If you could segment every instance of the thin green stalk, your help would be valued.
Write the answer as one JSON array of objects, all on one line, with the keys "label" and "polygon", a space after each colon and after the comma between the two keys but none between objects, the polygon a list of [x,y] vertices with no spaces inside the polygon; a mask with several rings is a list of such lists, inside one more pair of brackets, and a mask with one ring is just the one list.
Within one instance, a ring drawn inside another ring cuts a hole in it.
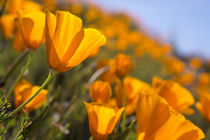
[{"label": "thin green stalk", "polygon": [[0,18],[2,16],[5,9],[7,0],[4,0],[3,4],[0,11]]},{"label": "thin green stalk", "polygon": [[29,51],[29,49],[27,49],[19,55],[8,69],[10,70],[6,71],[6,73],[3,77],[0,83],[0,86],[2,86],[6,83],[5,82],[8,78],[13,72],[14,71],[16,66],[19,64],[28,53]]},{"label": "thin green stalk", "polygon": [[[21,129],[19,129],[16,135],[13,139],[13,140],[17,140],[19,136],[21,133]],[[21,136],[21,138],[22,138],[22,137]]]},{"label": "thin green stalk", "polygon": [[[122,104],[125,109],[126,105],[126,98],[124,86],[124,82],[123,84],[124,79],[121,79],[122,83]],[[123,132],[126,128],[126,112],[124,109],[122,116],[123,114],[122,119],[122,130]]]},{"label": "thin green stalk", "polygon": [[54,72],[50,70],[49,69],[49,73],[48,76],[46,80],[36,92],[26,101],[16,109],[9,115],[11,117],[12,116],[24,108],[24,106],[25,106],[39,94],[41,90],[47,86],[47,85],[51,80],[55,74],[55,72]]},{"label": "thin green stalk", "polygon": [[31,50],[29,54],[28,59],[24,67],[23,68],[23,69],[18,76],[16,80],[10,88],[7,94],[7,100],[9,98],[13,91],[15,86],[19,81],[20,80],[27,69],[30,63],[31,63],[33,51]]}]

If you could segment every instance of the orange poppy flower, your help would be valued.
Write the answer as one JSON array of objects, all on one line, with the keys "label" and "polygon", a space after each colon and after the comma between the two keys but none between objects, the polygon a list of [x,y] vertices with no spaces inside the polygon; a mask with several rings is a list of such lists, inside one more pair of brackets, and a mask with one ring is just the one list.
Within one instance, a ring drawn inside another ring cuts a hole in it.
[{"label": "orange poppy flower", "polygon": [[127,115],[131,115],[135,112],[136,108],[136,106],[138,94],[147,92],[151,92],[151,88],[150,85],[138,79],[132,77],[126,76],[123,81],[123,86],[122,83],[119,79],[117,82],[117,85],[115,87],[115,94],[117,102],[118,107],[122,107],[122,90],[124,90],[126,98],[126,103],[125,110]]},{"label": "orange poppy flower", "polygon": [[0,25],[4,34],[4,35],[6,38],[7,39],[11,38],[12,37],[15,26],[14,27],[15,23],[14,20],[16,16],[17,15],[9,14],[4,14],[6,15],[2,15],[2,17],[0,19]]},{"label": "orange poppy flower", "polygon": [[[16,108],[22,104],[26,101],[41,87],[38,86],[34,86],[30,84],[32,83],[29,83],[29,82],[25,80],[21,80],[15,87],[14,90],[15,102],[15,106]],[[38,108],[45,103],[46,99],[46,95],[48,92],[47,90],[43,89],[35,98],[24,107],[24,109],[30,111],[34,110]]]},{"label": "orange poppy flower", "polygon": [[183,113],[190,114],[194,113],[194,110],[190,108],[189,107],[194,104],[194,99],[191,93],[186,89],[179,84],[173,81],[168,80],[166,81],[161,79],[157,77],[154,77],[153,80],[152,84],[153,92],[154,93],[164,98],[165,98],[169,105],[173,107],[175,109]]},{"label": "orange poppy flower", "polygon": [[115,66],[116,64],[115,74],[119,77],[124,77],[130,72],[132,65],[130,57],[126,55],[122,54],[118,54],[115,58]]},{"label": "orange poppy flower", "polygon": [[102,103],[107,103],[109,100],[112,94],[112,90],[111,87],[109,83],[104,81],[97,81],[91,84],[89,92],[90,92],[90,97],[93,102]]},{"label": "orange poppy flower", "polygon": [[88,113],[89,122],[89,126],[90,132],[93,137],[94,140],[105,140],[107,139],[109,134],[111,134],[114,129],[114,128],[116,124],[119,120],[124,109],[125,108],[117,109],[117,110],[111,107],[100,105],[93,103],[86,103],[85,101],[85,105]]},{"label": "orange poppy flower", "polygon": [[206,91],[202,91],[198,93],[199,97],[198,99],[199,99],[198,103],[196,103],[196,107],[205,118],[210,122],[210,112],[209,107],[210,109],[210,93],[209,93]]},{"label": "orange poppy flower", "polygon": [[200,58],[192,58],[189,60],[189,64],[192,69],[199,69],[202,65],[203,62],[202,61]]},{"label": "orange poppy flower", "polygon": [[105,43],[106,39],[98,30],[90,28],[82,29],[82,20],[78,17],[75,16],[68,12],[62,11],[58,11],[56,12],[56,16],[51,13],[48,10],[46,13],[46,50],[48,63],[50,67],[58,71],[59,72],[64,72],[74,67],[79,64],[89,56],[95,49],[99,47]]},{"label": "orange poppy flower", "polygon": [[32,1],[26,0],[9,0],[7,4],[6,5],[6,11],[8,11],[8,13],[3,15],[2,16],[0,19],[0,25],[3,31],[5,38],[8,39],[12,37],[15,27],[15,19],[17,16],[17,12],[21,10],[22,11],[40,11],[42,7],[39,4]]},{"label": "orange poppy flower", "polygon": [[199,140],[204,138],[205,136],[201,129],[196,126],[191,122],[185,119],[185,117],[168,105],[164,98],[154,94],[139,94],[139,98],[137,104],[137,108],[136,112],[137,116],[137,135],[138,135],[137,139],[140,140]]},{"label": "orange poppy flower", "polygon": [[39,11],[33,11],[29,12],[19,12],[17,20],[16,20],[18,31],[20,31],[21,36],[26,46],[33,49],[36,49],[41,46],[41,45],[44,41],[44,37],[45,21],[45,15],[43,12]]}]

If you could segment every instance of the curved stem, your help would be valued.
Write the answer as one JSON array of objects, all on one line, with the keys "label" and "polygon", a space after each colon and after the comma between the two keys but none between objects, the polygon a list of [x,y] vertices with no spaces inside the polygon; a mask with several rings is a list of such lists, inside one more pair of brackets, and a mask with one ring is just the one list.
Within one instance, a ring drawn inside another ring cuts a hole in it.
[{"label": "curved stem", "polygon": [[33,51],[31,50],[29,54],[28,60],[27,61],[24,67],[23,68],[23,69],[18,76],[16,80],[10,88],[7,94],[7,100],[9,98],[13,91],[15,86],[19,81],[20,80],[27,69],[29,65],[30,64],[32,59],[32,55]]},{"label": "curved stem", "polygon": [[24,106],[25,106],[39,94],[42,89],[46,87],[46,85],[50,82],[53,77],[55,73],[53,73],[50,69],[49,72],[48,76],[46,80],[36,92],[26,101],[12,112],[9,116],[10,118],[12,116],[24,108]]},{"label": "curved stem", "polygon": [[111,68],[108,66],[104,66],[106,67],[103,67],[97,70],[91,77],[88,81],[88,86],[89,86],[101,75],[105,72],[109,70]]},{"label": "curved stem", "polygon": [[8,77],[12,74],[15,69],[15,68],[21,61],[21,59],[22,61],[24,57],[28,54],[29,50],[30,49],[27,49],[19,55],[8,69],[9,69],[3,77],[0,83],[0,86],[3,86]]}]

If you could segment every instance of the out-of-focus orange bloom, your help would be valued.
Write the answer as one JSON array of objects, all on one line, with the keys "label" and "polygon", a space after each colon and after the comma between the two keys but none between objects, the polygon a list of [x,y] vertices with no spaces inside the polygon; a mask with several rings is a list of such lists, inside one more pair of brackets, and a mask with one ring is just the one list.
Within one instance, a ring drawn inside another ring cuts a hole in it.
[{"label": "out-of-focus orange bloom", "polygon": [[183,85],[189,85],[193,83],[195,79],[195,74],[194,76],[193,72],[186,72],[188,73],[184,73],[181,75],[176,77],[176,81]]},{"label": "out-of-focus orange bloom", "polygon": [[4,35],[6,38],[7,39],[11,38],[13,34],[15,27],[15,21],[14,21],[17,16],[17,12],[21,10],[26,12],[27,11],[41,10],[42,9],[41,5],[38,4],[32,1],[26,0],[9,0],[7,6],[6,11],[7,9],[8,13],[3,15],[2,16],[0,20],[0,24],[2,29],[4,33]]},{"label": "out-of-focus orange bloom", "polygon": [[85,20],[88,22],[92,22],[101,16],[100,14],[101,14],[98,8],[96,7],[91,7],[90,10],[89,8],[87,12],[85,12]]},{"label": "out-of-focus orange bloom", "polygon": [[46,9],[51,10],[55,10],[56,9],[57,1],[58,0],[41,0],[43,3],[43,5]]},{"label": "out-of-focus orange bloom", "polygon": [[190,59],[190,60],[189,64],[191,68],[195,69],[199,69],[202,65],[202,63],[201,59],[197,58],[194,58]]},{"label": "out-of-focus orange bloom", "polygon": [[100,61],[97,65],[97,69],[104,68],[102,67],[107,67],[108,65],[109,69],[109,70],[103,73],[100,77],[101,80],[111,82],[109,83],[113,83],[114,82],[116,78],[115,71],[115,61],[112,59],[107,59]]},{"label": "out-of-focus orange bloom", "polygon": [[125,51],[127,47],[127,40],[126,40],[122,38],[118,38],[116,42],[116,47],[118,51]]},{"label": "out-of-focus orange bloom", "polygon": [[137,139],[140,140],[193,140],[199,140],[204,138],[205,136],[201,129],[196,126],[191,122],[185,119],[185,117],[168,105],[166,101],[161,97],[157,95],[153,94],[139,94],[139,98],[137,104],[137,108],[136,112],[137,116],[137,135],[138,135]]},{"label": "out-of-focus orange bloom", "polygon": [[86,103],[85,101],[85,105],[88,113],[89,122],[89,126],[90,132],[93,137],[94,140],[105,140],[107,139],[109,134],[111,134],[116,124],[119,120],[124,109],[124,108],[119,109],[115,109],[111,107],[100,105],[93,103]]},{"label": "out-of-focus orange bloom", "polygon": [[90,97],[93,102],[102,103],[107,103],[112,95],[112,91],[111,87],[109,83],[104,81],[97,81],[91,84],[89,92],[90,92]]},{"label": "out-of-focus orange bloom", "polygon": [[210,93],[209,93],[206,91],[201,91],[203,92],[199,92],[198,96],[200,97],[198,99],[200,100],[196,103],[196,107],[206,119],[210,122],[210,109],[209,111],[210,105]]},{"label": "out-of-focus orange bloom", "polygon": [[150,54],[152,57],[157,58],[157,59],[166,57],[168,53],[169,54],[171,51],[171,46],[170,45],[164,46],[162,46],[156,43],[157,44],[153,44],[155,45],[153,46],[149,49],[148,54]]},{"label": "out-of-focus orange bloom", "polygon": [[173,57],[167,57],[163,59],[163,61],[165,65],[167,70],[172,73],[178,74],[184,71],[185,67],[185,66],[184,62],[177,58]]},{"label": "out-of-focus orange bloom", "polygon": [[43,7],[39,4],[33,1],[29,0],[8,0],[7,6],[6,10],[7,10],[9,14],[13,14],[16,15],[19,10],[27,12],[26,11],[28,12],[31,11],[37,11],[35,10],[40,11],[42,8]]},{"label": "out-of-focus orange bloom", "polygon": [[[38,86],[34,86],[30,84],[32,83],[29,83],[29,82],[25,80],[21,80],[15,87],[14,89],[15,105],[16,108],[22,104],[26,101],[41,87]],[[39,94],[30,102],[24,107],[25,110],[30,111],[34,110],[38,108],[46,102],[46,95],[48,92],[48,91],[44,89],[42,90],[41,90]]]},{"label": "out-of-focus orange bloom", "polygon": [[105,25],[107,26],[103,27],[102,31],[105,35],[106,36],[108,37],[106,38],[114,38],[116,36],[116,32],[114,31],[113,30],[112,26],[110,25],[111,26]]},{"label": "out-of-focus orange bloom", "polygon": [[166,100],[170,106],[171,106],[178,111],[182,112],[183,113],[190,114],[194,113],[194,110],[190,108],[189,107],[194,104],[194,99],[190,92],[179,84],[173,81],[168,80],[166,81],[161,79],[157,77],[154,77],[153,80],[152,84],[153,92],[154,93],[166,99]]},{"label": "out-of-focus orange bloom", "polygon": [[2,17],[0,19],[0,25],[3,31],[4,35],[6,38],[7,39],[11,38],[12,37],[15,26],[13,25],[15,24],[14,20],[16,16],[17,15],[9,14],[4,14],[6,15],[2,15]]},{"label": "out-of-focus orange bloom", "polygon": [[82,14],[83,9],[82,5],[78,4],[74,4],[70,7],[72,8],[70,9],[72,13],[78,16]]},{"label": "out-of-focus orange bloom", "polygon": [[127,115],[131,115],[135,112],[136,108],[136,106],[138,94],[147,92],[151,92],[151,88],[150,85],[144,82],[132,77],[126,76],[123,81],[123,86],[122,83],[119,79],[116,86],[115,87],[115,94],[117,101],[118,107],[122,107],[123,95],[122,97],[124,91],[125,93],[126,99],[126,103],[125,110]]},{"label": "out-of-focus orange bloom", "polygon": [[199,76],[199,84],[202,86],[210,86],[210,73],[201,73]]},{"label": "out-of-focus orange bloom", "polygon": [[115,73],[116,75],[121,78],[121,77],[125,77],[130,71],[132,66],[132,63],[130,57],[126,55],[122,54],[118,54],[115,58],[114,61],[115,59],[115,66],[116,64]]},{"label": "out-of-focus orange bloom", "polygon": [[82,29],[82,20],[78,17],[75,16],[68,12],[62,11],[57,11],[55,16],[47,10],[46,15],[46,50],[48,63],[50,67],[58,71],[59,72],[64,72],[74,67],[80,63],[84,60],[96,49],[104,44],[106,40],[105,36],[98,31],[98,30],[90,28]]},{"label": "out-of-focus orange bloom", "polygon": [[143,54],[148,54],[153,57],[156,58],[160,58],[167,54],[167,50],[166,48],[159,45],[158,44],[154,39],[151,38],[153,37],[147,36],[143,36],[141,41],[140,45],[135,48],[135,51],[136,55],[141,56],[145,55]]},{"label": "out-of-focus orange bloom", "polygon": [[137,31],[130,31],[128,34],[128,42],[133,45],[137,45],[141,42],[142,38],[142,34],[141,34]]},{"label": "out-of-focus orange bloom", "polygon": [[18,30],[19,31],[26,46],[33,49],[36,49],[41,46],[41,45],[44,41],[45,19],[45,13],[44,13],[40,11],[33,11],[29,12],[19,12],[18,17],[16,21]]},{"label": "out-of-focus orange bloom", "polygon": [[172,48],[171,44],[167,43],[164,43],[161,48],[161,52],[162,50],[163,54],[167,54],[171,53],[173,49]]}]

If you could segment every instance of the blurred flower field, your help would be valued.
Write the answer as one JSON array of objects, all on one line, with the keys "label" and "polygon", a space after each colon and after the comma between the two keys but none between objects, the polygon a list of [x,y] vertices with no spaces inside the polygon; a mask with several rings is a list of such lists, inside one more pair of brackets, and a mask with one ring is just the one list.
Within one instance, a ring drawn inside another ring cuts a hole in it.
[{"label": "blurred flower field", "polygon": [[101,8],[97,5],[86,1],[60,0],[0,0],[0,7],[0,113],[0,139],[5,140],[38,140],[144,140],[193,140],[210,139],[210,60],[197,56],[182,56],[176,51],[173,43],[163,41],[157,36],[152,36],[144,26],[125,12],[110,12]]}]

